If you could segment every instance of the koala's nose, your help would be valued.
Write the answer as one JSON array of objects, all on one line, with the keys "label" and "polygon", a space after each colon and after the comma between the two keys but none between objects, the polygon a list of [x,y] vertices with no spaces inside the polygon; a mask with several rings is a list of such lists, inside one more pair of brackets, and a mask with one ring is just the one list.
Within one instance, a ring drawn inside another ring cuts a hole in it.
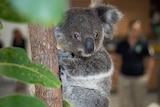
[{"label": "koala's nose", "polygon": [[94,50],[94,46],[93,39],[88,37],[88,38],[85,39],[85,53],[89,54],[93,52]]}]

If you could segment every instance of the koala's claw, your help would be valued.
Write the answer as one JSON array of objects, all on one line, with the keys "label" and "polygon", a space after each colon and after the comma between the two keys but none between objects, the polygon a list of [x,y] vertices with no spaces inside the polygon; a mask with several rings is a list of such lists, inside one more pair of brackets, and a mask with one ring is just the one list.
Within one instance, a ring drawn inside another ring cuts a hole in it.
[{"label": "koala's claw", "polygon": [[59,65],[59,73],[58,73],[61,81],[64,81],[64,78],[66,78],[65,73],[65,68],[61,65]]},{"label": "koala's claw", "polygon": [[64,73],[60,71],[62,70],[59,70],[59,74],[58,72],[60,79],[63,75],[64,77]]},{"label": "koala's claw", "polygon": [[59,71],[60,75],[64,75],[64,73],[60,71],[60,73]]}]

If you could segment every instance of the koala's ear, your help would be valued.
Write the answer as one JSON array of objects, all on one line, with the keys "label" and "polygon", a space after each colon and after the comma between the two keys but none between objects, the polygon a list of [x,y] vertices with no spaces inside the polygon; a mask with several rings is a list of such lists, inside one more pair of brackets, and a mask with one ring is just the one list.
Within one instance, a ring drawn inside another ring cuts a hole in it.
[{"label": "koala's ear", "polygon": [[104,5],[96,7],[95,8],[96,14],[97,14],[101,22],[101,24],[105,34],[105,37],[110,38],[112,38],[112,33],[113,29],[116,24],[123,16],[121,12],[113,6],[109,5],[106,6]]},{"label": "koala's ear", "polygon": [[62,30],[60,26],[56,26],[54,29],[54,32],[57,42],[61,41],[63,39],[63,35]]}]

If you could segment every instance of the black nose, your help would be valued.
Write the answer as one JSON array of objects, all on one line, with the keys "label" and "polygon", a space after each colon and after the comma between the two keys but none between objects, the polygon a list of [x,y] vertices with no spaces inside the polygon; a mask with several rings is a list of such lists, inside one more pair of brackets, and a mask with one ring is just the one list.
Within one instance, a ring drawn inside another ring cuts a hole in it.
[{"label": "black nose", "polygon": [[93,39],[88,37],[88,38],[85,39],[85,53],[89,54],[93,52],[94,50],[94,46]]}]

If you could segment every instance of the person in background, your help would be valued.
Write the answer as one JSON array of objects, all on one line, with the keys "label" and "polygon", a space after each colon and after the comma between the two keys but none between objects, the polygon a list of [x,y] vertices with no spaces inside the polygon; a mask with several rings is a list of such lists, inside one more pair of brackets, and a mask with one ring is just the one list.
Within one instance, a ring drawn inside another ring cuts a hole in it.
[{"label": "person in background", "polygon": [[[2,82],[4,82],[2,77],[0,75],[0,85],[4,83]],[[0,48],[3,48],[3,45],[0,39]]]},{"label": "person in background", "polygon": [[[15,47],[19,47],[24,49],[25,51],[26,49],[26,42],[22,35],[22,34],[19,29],[15,29],[13,32],[13,37],[12,46]],[[26,86],[25,84],[20,82],[16,82],[15,91],[16,92],[20,93],[18,92],[22,93],[20,92],[25,92],[27,87]]]},{"label": "person in background", "polygon": [[[142,26],[142,24],[140,20],[134,20],[130,22],[128,28],[128,33],[125,39],[119,43],[118,44],[116,49],[116,53],[118,53],[121,59],[121,71],[119,77],[118,89],[120,100],[120,107],[144,107],[144,102],[145,96],[147,93],[147,88],[148,82],[152,74],[154,63],[154,59],[150,56],[148,48],[148,44],[144,41],[140,39],[140,35]],[[147,62],[146,65],[145,67],[145,62]]]},{"label": "person in background", "polygon": [[13,39],[12,46],[17,47],[18,47],[22,48],[26,50],[26,42],[22,35],[22,34],[19,29],[15,29],[13,32]]},{"label": "person in background", "polygon": [[0,42],[0,48],[3,48],[3,45],[1,39]]}]

